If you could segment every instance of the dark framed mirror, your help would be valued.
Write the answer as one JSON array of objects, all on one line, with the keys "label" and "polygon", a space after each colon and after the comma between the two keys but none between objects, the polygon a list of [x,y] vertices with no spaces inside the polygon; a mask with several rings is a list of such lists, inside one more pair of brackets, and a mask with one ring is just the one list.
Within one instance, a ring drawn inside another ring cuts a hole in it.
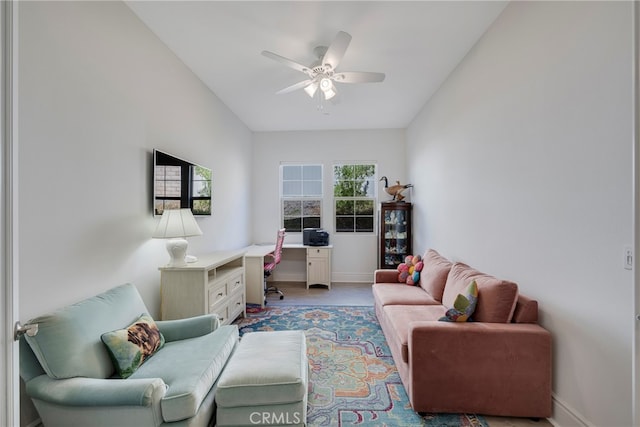
[{"label": "dark framed mirror", "polygon": [[154,150],[153,155],[154,159],[153,164],[153,193],[154,197],[153,202],[154,215],[161,215],[165,209],[191,208],[193,215],[212,215],[212,170],[201,165],[190,162],[159,150]]}]

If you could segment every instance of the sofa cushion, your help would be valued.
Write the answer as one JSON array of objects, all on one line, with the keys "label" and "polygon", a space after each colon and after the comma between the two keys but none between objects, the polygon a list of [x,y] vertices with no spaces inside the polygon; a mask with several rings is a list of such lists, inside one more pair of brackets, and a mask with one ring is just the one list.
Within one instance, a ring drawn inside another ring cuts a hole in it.
[{"label": "sofa cushion", "polygon": [[515,283],[508,281],[502,280],[476,270],[463,263],[455,263],[450,270],[447,280],[443,296],[442,303],[448,308],[453,307],[454,302],[458,294],[462,292],[469,284],[472,280],[476,281],[478,289],[478,300],[474,314],[474,320],[479,322],[502,323],[507,323],[511,321],[515,307],[518,294],[518,289]]},{"label": "sofa cushion", "polygon": [[538,322],[538,305],[537,301],[529,298],[521,294],[518,295],[518,296],[514,313],[512,320],[513,323],[534,323],[534,324]]},{"label": "sofa cushion", "polygon": [[144,378],[161,378],[168,386],[167,392],[161,403],[162,416],[165,422],[173,422],[193,417],[198,411],[203,400],[218,378],[234,349],[239,339],[238,327],[234,325],[223,326],[208,334],[202,336],[179,341],[169,342],[133,374],[129,379]]},{"label": "sofa cushion", "polygon": [[122,378],[128,378],[141,365],[161,348],[165,343],[164,336],[160,333],[156,324],[151,316],[145,313],[138,318],[134,323],[125,328],[104,333],[101,337],[113,362],[116,373]]},{"label": "sofa cushion", "polygon": [[47,375],[56,379],[77,377],[100,378],[108,378],[113,374],[114,368],[107,351],[100,338],[103,333],[121,328],[134,322],[141,314],[148,311],[135,287],[130,284],[125,284],[85,300],[58,310],[49,314],[31,320],[27,323],[39,323],[39,332],[34,336],[24,336],[27,342]]},{"label": "sofa cushion", "polygon": [[440,321],[463,322],[470,321],[477,304],[478,296],[478,291],[476,281],[472,279],[472,281],[462,294],[458,294],[454,302],[453,307],[448,309],[443,317],[439,319]]},{"label": "sofa cushion", "polygon": [[372,285],[372,290],[376,303],[382,306],[389,305],[438,305],[441,304],[432,297],[420,287],[414,286],[408,286],[400,284],[378,283]]},{"label": "sofa cushion", "polygon": [[392,334],[385,334],[386,340],[395,340],[397,344],[401,347],[403,361],[408,363],[409,359],[408,354],[409,354],[408,343],[410,323],[416,321],[436,321],[445,314],[446,308],[441,305],[422,306],[416,305],[388,305],[383,307],[384,315],[388,323],[393,330]]},{"label": "sofa cushion", "polygon": [[442,302],[442,298],[447,278],[452,265],[450,261],[443,257],[436,251],[431,249],[430,249],[423,255],[423,267],[420,280],[420,286],[426,291],[438,302]]}]

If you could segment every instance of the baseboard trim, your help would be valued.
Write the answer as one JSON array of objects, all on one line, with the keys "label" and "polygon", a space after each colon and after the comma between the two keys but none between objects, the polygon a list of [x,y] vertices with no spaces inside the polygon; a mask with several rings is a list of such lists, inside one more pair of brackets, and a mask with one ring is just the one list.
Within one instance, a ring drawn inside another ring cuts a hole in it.
[{"label": "baseboard trim", "polygon": [[306,275],[297,273],[279,273],[276,268],[273,273],[272,277],[274,282],[301,282],[306,283]]},{"label": "baseboard trim", "polygon": [[568,426],[577,427],[596,427],[584,419],[584,416],[558,397],[555,393],[552,393],[553,412],[553,416],[548,419],[555,427],[563,427]]},{"label": "baseboard trim", "polygon": [[[372,273],[337,273],[333,272],[331,279],[332,282],[343,283],[373,283],[373,277]],[[273,273],[273,280],[277,282],[306,282],[306,274],[281,272],[276,269]]]},{"label": "baseboard trim", "polygon": [[347,283],[373,283],[373,273],[332,273],[332,282]]}]

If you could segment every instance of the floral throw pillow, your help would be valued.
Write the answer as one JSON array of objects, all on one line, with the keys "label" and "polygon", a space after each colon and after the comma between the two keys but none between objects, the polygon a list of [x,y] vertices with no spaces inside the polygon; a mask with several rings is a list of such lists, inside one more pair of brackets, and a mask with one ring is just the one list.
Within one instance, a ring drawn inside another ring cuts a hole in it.
[{"label": "floral throw pillow", "polygon": [[165,338],[159,331],[156,324],[151,316],[145,313],[140,316],[135,322],[126,328],[109,332],[102,334],[101,339],[105,345],[111,358],[117,373],[121,378],[127,378],[133,374],[142,364],[163,346],[165,342]]},{"label": "floral throw pillow", "polygon": [[475,310],[478,298],[478,291],[476,282],[474,279],[462,293],[457,295],[452,308],[448,309],[444,316],[439,319],[440,321],[461,322],[471,321],[471,316]]}]

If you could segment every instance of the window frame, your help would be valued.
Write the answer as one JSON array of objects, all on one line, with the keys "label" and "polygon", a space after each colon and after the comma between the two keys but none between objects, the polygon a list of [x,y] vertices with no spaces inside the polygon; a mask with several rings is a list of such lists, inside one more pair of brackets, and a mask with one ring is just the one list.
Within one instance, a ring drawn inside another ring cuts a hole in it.
[{"label": "window frame", "polygon": [[[320,163],[294,162],[288,162],[286,163],[281,163],[279,169],[280,220],[281,227],[286,229],[287,233],[302,233],[304,228],[322,228],[323,218],[324,188],[324,165]],[[300,181],[300,194],[285,195],[285,183],[294,181]],[[285,169],[288,167],[300,167],[300,179],[285,180]],[[287,216],[285,204],[297,201],[300,205],[298,216]],[[316,203],[317,213],[317,223],[314,219],[316,216],[309,216],[305,222],[305,203]],[[304,167],[311,168],[319,168],[319,178],[313,179],[304,179]],[[305,195],[305,182],[314,183],[318,186],[319,193],[315,192]],[[300,223],[299,227],[287,227],[287,222],[295,219],[299,218]]]},{"label": "window frame", "polygon": [[[345,161],[341,162],[334,162],[332,166],[332,190],[334,214],[333,213],[334,229],[334,233],[373,234],[377,234],[377,214],[376,207],[378,203],[378,182],[377,178],[378,174],[378,163],[371,161]],[[336,196],[336,187],[338,183],[336,179],[336,168],[346,166],[369,166],[373,167],[373,174],[368,176],[366,181],[371,183],[372,188],[369,196]],[[358,215],[356,207],[357,203],[362,201],[371,202],[371,213],[367,215]],[[341,210],[337,205],[343,201],[353,201],[353,215],[338,214]],[[371,218],[371,227],[361,231],[358,230],[357,218],[363,218]],[[353,218],[353,227],[348,230],[344,228],[344,224],[339,226],[339,219],[343,219],[350,216]]]}]

